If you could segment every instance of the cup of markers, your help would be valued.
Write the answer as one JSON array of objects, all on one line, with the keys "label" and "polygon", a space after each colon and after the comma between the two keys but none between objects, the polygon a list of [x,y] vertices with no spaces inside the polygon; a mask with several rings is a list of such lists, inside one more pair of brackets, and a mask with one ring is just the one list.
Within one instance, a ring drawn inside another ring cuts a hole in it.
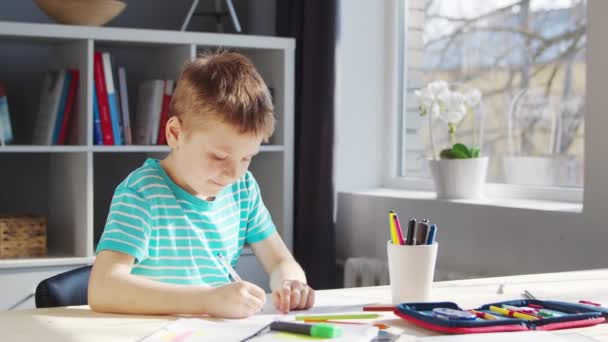
[{"label": "cup of markers", "polygon": [[391,239],[387,243],[387,250],[390,284],[393,304],[418,301],[428,301],[430,298],[437,253],[438,243],[436,242],[437,226],[426,220],[417,221],[413,218],[409,220],[406,231],[403,230],[397,213],[392,210],[389,214],[389,227]]}]

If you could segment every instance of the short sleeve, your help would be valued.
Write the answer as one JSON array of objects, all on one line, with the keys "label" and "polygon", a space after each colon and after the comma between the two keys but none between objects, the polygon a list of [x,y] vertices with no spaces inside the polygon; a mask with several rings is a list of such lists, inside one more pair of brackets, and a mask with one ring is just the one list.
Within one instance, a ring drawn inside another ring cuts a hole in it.
[{"label": "short sleeve", "polygon": [[249,198],[249,208],[246,235],[246,243],[250,244],[261,241],[267,238],[275,232],[276,232],[276,228],[272,220],[269,212],[263,202],[258,184],[252,174],[248,172],[247,181],[249,188],[248,194]]},{"label": "short sleeve", "polygon": [[151,218],[148,204],[142,196],[137,192],[122,184],[117,187],[113,197],[104,231],[98,244],[96,252],[98,253],[103,250],[112,250],[132,255],[138,262],[144,259],[148,256],[148,249],[150,234],[150,228]]}]

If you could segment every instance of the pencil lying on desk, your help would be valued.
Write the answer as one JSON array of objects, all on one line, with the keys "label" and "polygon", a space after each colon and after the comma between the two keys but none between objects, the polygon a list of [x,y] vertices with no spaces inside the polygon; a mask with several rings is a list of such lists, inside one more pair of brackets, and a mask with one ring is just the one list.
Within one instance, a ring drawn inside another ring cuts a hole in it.
[{"label": "pencil lying on desk", "polygon": [[396,308],[396,306],[386,304],[386,305],[379,304],[376,304],[372,305],[368,305],[363,307],[363,311],[368,311],[389,312],[393,312]]},{"label": "pencil lying on desk", "polygon": [[369,313],[363,313],[361,314],[335,314],[329,315],[307,316],[301,316],[299,315],[295,317],[295,321],[312,320],[333,320],[356,319],[375,319],[381,317],[381,314]]},{"label": "pencil lying on desk", "polygon": [[377,327],[381,330],[384,330],[390,328],[390,326],[382,323],[374,323],[352,322],[347,321],[331,320],[314,320],[306,319],[305,318],[304,323],[322,323],[341,324],[362,325],[372,325]]}]

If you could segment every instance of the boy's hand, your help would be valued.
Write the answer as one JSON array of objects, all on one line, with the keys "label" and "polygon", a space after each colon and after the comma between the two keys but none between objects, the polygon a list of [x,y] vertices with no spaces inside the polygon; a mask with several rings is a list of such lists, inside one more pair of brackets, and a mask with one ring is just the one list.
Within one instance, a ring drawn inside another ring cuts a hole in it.
[{"label": "boy's hand", "polygon": [[275,308],[283,313],[287,313],[291,310],[296,309],[306,309],[311,308],[314,304],[314,290],[306,284],[296,280],[286,280],[282,282],[282,287],[274,290],[272,294],[272,298]]},{"label": "boy's hand", "polygon": [[253,315],[261,310],[266,300],[266,296],[264,290],[252,283],[244,281],[240,281],[217,287],[212,289],[210,294],[209,301],[212,304],[207,311],[214,316],[225,318],[244,318]]}]

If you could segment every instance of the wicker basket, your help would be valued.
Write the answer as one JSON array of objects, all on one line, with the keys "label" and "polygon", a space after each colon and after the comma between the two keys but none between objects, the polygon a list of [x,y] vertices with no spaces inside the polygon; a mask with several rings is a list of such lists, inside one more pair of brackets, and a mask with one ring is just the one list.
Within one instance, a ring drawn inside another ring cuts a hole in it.
[{"label": "wicker basket", "polygon": [[47,251],[46,224],[46,218],[33,216],[0,216],[0,258],[31,257],[38,257],[45,256]]}]

